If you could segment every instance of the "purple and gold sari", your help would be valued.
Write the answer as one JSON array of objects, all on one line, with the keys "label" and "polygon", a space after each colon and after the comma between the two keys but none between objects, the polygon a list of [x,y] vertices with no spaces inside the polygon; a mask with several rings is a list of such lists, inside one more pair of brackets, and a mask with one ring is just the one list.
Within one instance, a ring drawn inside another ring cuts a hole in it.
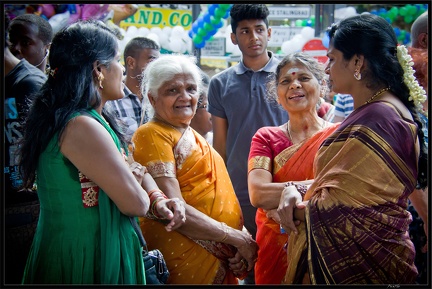
[{"label": "purple and gold sari", "polygon": [[298,251],[299,259],[289,264],[284,283],[301,283],[305,272],[309,272],[311,284],[406,284],[413,283],[417,275],[417,270],[414,264],[415,251],[408,234],[408,227],[412,219],[410,214],[407,210],[408,196],[415,188],[417,176],[417,156],[416,152],[417,128],[412,120],[403,119],[393,106],[385,102],[375,102],[357,109],[344,121],[336,132],[325,141],[316,156],[314,165],[315,179],[304,198],[309,200],[305,213],[306,218],[305,227],[300,230],[299,241],[288,250]]}]

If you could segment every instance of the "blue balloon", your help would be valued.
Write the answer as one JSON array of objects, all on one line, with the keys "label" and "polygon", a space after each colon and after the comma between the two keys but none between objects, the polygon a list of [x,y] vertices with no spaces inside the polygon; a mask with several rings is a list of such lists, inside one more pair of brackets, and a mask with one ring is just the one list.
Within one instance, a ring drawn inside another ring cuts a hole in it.
[{"label": "blue balloon", "polygon": [[192,30],[192,29],[188,31],[188,35],[191,39],[192,37],[193,39],[194,33]]},{"label": "blue balloon", "polygon": [[210,23],[211,21],[211,17],[213,16],[208,13],[206,13],[203,18],[205,22]]},{"label": "blue balloon", "polygon": [[196,33],[194,34],[198,33],[198,31],[199,27],[197,22],[194,22],[192,25],[192,29],[193,33]]},{"label": "blue balloon", "polygon": [[401,34],[401,32],[399,28],[398,27],[394,27],[393,29],[397,37]]},{"label": "blue balloon", "polygon": [[379,14],[383,14],[387,13],[387,10],[384,8],[380,8],[378,11]]},{"label": "blue balloon", "polygon": [[374,9],[375,10],[371,10],[370,13],[376,15],[378,15],[378,12]]},{"label": "blue balloon", "polygon": [[226,11],[226,12],[224,16],[221,18],[228,19],[226,18],[230,17],[230,9],[229,9],[227,10]]},{"label": "blue balloon", "polygon": [[205,41],[200,42],[202,43],[195,44],[195,47],[200,49],[204,47],[205,45]]},{"label": "blue balloon", "polygon": [[208,10],[207,10],[209,15],[214,15],[215,13],[215,11],[218,6],[218,4],[212,4],[208,6]]},{"label": "blue balloon", "polygon": [[322,37],[322,42],[323,46],[327,48],[328,50],[329,46],[329,41],[330,41],[329,37],[327,33],[326,32],[323,38]]}]

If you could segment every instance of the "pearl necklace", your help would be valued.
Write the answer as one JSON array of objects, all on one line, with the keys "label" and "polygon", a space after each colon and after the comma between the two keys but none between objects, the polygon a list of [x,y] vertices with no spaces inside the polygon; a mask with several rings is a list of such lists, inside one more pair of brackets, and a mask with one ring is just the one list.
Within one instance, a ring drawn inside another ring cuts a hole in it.
[{"label": "pearl necklace", "polygon": [[385,92],[391,89],[389,88],[391,87],[388,87],[384,88],[378,91],[369,99],[364,103],[367,104],[368,104],[377,97],[378,97],[384,93]]},{"label": "pearl necklace", "polygon": [[[290,121],[288,119],[288,122],[286,124],[286,131],[292,143],[293,142],[294,144],[294,141],[291,135],[290,125]],[[324,119],[321,124],[321,128],[318,130],[322,130],[325,126],[326,121]],[[301,142],[307,138],[305,138],[300,141]]]}]

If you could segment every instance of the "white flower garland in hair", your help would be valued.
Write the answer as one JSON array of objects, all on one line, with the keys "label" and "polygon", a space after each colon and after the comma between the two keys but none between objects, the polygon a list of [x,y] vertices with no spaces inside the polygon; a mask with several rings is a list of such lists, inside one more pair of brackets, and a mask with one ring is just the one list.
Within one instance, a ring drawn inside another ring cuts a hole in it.
[{"label": "white flower garland in hair", "polygon": [[413,60],[407,49],[404,45],[397,45],[397,54],[398,60],[402,67],[404,71],[404,81],[408,88],[409,88],[410,94],[409,100],[414,102],[415,106],[418,108],[419,112],[423,112],[423,108],[422,104],[426,101],[427,97],[426,96],[426,92],[419,84],[414,74],[415,71],[412,67],[414,64]]}]

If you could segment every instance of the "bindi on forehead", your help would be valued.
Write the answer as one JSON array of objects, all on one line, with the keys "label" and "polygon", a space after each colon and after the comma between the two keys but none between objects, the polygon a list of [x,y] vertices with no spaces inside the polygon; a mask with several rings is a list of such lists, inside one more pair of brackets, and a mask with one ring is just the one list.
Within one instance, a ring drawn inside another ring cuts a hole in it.
[{"label": "bindi on forehead", "polygon": [[299,68],[295,67],[294,68],[290,68],[287,72],[288,74],[295,75],[297,72],[298,74]]}]

